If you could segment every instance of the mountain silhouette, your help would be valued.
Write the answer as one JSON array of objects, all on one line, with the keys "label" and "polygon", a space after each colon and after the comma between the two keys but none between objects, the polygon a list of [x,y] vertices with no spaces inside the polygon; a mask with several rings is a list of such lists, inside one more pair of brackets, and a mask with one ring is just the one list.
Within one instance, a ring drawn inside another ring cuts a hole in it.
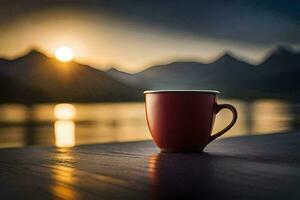
[{"label": "mountain silhouette", "polygon": [[298,99],[300,95],[300,79],[299,81],[300,73],[300,54],[292,51],[284,47],[277,47],[269,56],[264,62],[257,66],[258,69],[256,75],[256,76],[261,78],[252,84],[252,89],[257,90],[261,93],[280,98],[281,97],[287,97],[291,99]]},{"label": "mountain silhouette", "polygon": [[0,59],[0,88],[2,92],[0,103],[9,102],[27,103],[48,102],[106,102],[139,101],[143,100],[142,89],[210,89],[221,90],[223,97],[238,98],[249,100],[260,98],[280,98],[290,100],[300,100],[300,54],[285,47],[276,47],[260,65],[253,65],[238,59],[229,52],[225,53],[217,59],[211,63],[187,62],[180,61],[162,65],[158,65],[150,67],[138,73],[132,74],[120,71],[114,68],[104,72],[86,65],[74,62],[62,63],[53,58],[48,57],[39,51],[33,50],[18,58],[10,60],[6,59]]},{"label": "mountain silhouette", "polygon": [[1,94],[0,103],[16,102],[21,103],[25,103],[25,104],[33,102],[38,101],[39,97],[43,95],[43,93],[42,92],[35,89],[30,88],[11,78],[7,76],[0,74],[0,86]]},{"label": "mountain silhouette", "polygon": [[108,75],[133,86],[137,85],[142,86],[146,89],[213,89],[222,91],[225,97],[248,99],[263,98],[282,98],[290,100],[300,99],[300,81],[298,77],[300,77],[300,54],[292,51],[285,47],[279,46],[273,50],[265,60],[260,65],[253,65],[235,58],[231,53],[227,52],[211,63],[207,64],[196,62],[174,62],[169,64],[152,66],[138,73],[133,74],[129,74],[113,69],[106,71]]},{"label": "mountain silhouette", "polygon": [[[4,77],[1,86],[3,90],[8,91],[23,91],[27,94],[32,94],[30,97],[19,94],[20,98],[10,99],[10,102],[67,102],[101,102],[132,101],[140,100],[142,96],[141,90],[135,88],[127,85],[109,76],[102,71],[91,67],[74,62],[64,63],[60,62],[53,58],[50,58],[38,51],[33,50],[25,55],[13,60],[0,59],[0,75]],[[1,93],[5,96],[15,96],[8,93]]]}]

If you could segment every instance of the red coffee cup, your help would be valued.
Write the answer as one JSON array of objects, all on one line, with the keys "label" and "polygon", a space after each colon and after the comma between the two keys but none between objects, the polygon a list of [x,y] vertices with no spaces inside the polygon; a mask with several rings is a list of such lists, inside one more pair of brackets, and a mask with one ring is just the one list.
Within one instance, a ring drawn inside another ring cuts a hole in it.
[{"label": "red coffee cup", "polygon": [[[146,114],[148,126],[151,134],[158,147],[164,152],[202,152],[206,145],[229,130],[235,123],[237,119],[237,111],[231,104],[217,104],[217,99],[218,91],[204,90],[155,90],[153,91],[144,91],[145,98]],[[233,113],[233,118],[229,125],[219,132],[215,134],[211,135],[212,127],[213,127],[216,114],[221,110],[227,108]]]}]

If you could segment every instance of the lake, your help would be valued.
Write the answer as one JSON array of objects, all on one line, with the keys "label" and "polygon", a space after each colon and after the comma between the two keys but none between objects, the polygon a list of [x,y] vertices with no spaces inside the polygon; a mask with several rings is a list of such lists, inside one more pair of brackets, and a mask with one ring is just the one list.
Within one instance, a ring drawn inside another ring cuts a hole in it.
[{"label": "lake", "polygon": [[[39,104],[28,107],[17,104],[8,104],[0,106],[0,148],[15,147],[20,147],[36,145],[64,147],[71,147],[76,145],[96,143],[122,142],[131,141],[147,140],[151,139],[146,123],[143,103],[101,103],[97,104]],[[300,105],[277,100],[269,99],[259,100],[249,103],[242,101],[241,100],[226,100],[220,100],[219,103],[229,103],[234,105],[238,110],[239,117],[236,125],[227,133],[221,137],[231,137],[243,135],[258,134],[267,134],[277,132],[287,132],[299,127],[299,123]],[[215,132],[223,128],[231,119],[231,114],[227,109],[218,114],[215,122],[214,131]]]}]

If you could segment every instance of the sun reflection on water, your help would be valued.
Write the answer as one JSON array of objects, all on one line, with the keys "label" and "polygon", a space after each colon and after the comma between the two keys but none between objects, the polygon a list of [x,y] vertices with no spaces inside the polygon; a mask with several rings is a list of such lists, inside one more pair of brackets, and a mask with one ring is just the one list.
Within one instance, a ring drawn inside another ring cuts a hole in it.
[{"label": "sun reflection on water", "polygon": [[54,123],[55,134],[55,145],[58,147],[71,147],[75,146],[75,123],[71,120],[59,120]]},{"label": "sun reflection on water", "polygon": [[56,118],[56,119],[61,120],[70,120],[74,119],[74,118],[76,114],[76,109],[74,105],[70,104],[62,103],[64,104],[57,104],[54,109],[54,114]]},{"label": "sun reflection on water", "polygon": [[71,147],[75,146],[75,123],[73,120],[76,114],[76,109],[74,105],[70,104],[57,104],[54,109],[54,114],[57,120],[56,120],[54,124],[55,140],[55,145],[58,147]]}]

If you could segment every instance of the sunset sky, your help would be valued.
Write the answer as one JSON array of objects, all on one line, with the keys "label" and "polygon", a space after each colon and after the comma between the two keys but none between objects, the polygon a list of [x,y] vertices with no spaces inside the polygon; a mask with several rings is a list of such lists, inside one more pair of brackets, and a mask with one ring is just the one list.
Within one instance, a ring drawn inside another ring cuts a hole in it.
[{"label": "sunset sky", "polygon": [[261,1],[227,1],[223,0],[197,1],[141,1],[135,0],[131,1],[69,0],[29,0],[25,1],[20,0],[0,1],[0,56],[13,58],[33,48],[37,48],[51,57],[59,46],[67,46],[72,48],[75,53],[75,60],[102,69],[106,69],[113,66],[131,72],[139,71],[152,64],[165,63],[176,60],[195,60],[203,62],[209,62],[221,55],[226,49],[247,61],[254,63],[261,61],[271,48],[278,44],[287,44],[298,50],[300,46],[300,15],[299,11],[300,5],[299,1],[273,1],[269,0]]}]

